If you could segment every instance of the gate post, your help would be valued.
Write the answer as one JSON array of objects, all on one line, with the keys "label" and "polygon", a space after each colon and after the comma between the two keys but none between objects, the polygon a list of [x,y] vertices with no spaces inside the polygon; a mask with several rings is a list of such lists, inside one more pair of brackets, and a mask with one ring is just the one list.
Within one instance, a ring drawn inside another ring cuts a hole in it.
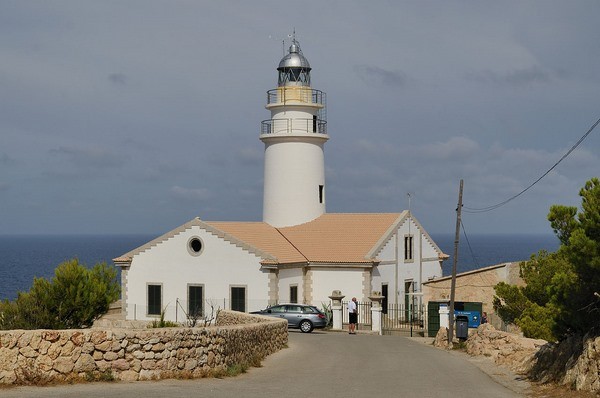
[{"label": "gate post", "polygon": [[346,296],[342,295],[341,290],[333,290],[332,294],[328,297],[332,300],[332,311],[333,323],[332,330],[343,330],[342,305],[342,299]]},{"label": "gate post", "polygon": [[372,301],[371,313],[372,317],[372,331],[377,332],[380,336],[382,333],[382,309],[381,304],[384,298],[379,291],[373,291],[368,298]]}]

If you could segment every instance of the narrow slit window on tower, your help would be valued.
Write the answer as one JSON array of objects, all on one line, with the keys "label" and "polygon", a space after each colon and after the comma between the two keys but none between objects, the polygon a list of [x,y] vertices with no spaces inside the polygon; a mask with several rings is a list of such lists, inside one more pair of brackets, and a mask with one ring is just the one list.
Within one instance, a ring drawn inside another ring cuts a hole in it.
[{"label": "narrow slit window on tower", "polygon": [[322,204],[324,200],[324,185],[319,185],[319,203],[321,203]]},{"label": "narrow slit window on tower", "polygon": [[317,131],[317,116],[315,115],[313,115],[313,122],[312,124],[313,128],[313,132],[316,133]]},{"label": "narrow slit window on tower", "polygon": [[407,260],[413,260],[413,236],[411,235],[406,235],[404,238],[404,259]]}]

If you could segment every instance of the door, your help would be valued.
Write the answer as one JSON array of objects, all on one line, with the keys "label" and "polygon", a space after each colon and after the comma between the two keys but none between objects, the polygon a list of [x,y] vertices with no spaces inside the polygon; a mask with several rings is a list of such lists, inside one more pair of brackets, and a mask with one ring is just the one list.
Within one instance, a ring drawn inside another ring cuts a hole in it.
[{"label": "door", "polygon": [[291,305],[287,305],[286,308],[286,314],[285,316],[288,321],[288,325],[292,327],[298,327],[301,320],[303,316],[302,307],[298,306]]},{"label": "door", "polygon": [[382,284],[381,288],[382,296],[384,297],[382,301],[382,312],[383,314],[387,314],[388,312],[388,284]]},{"label": "door", "polygon": [[246,287],[231,287],[231,310],[236,311],[242,312],[246,312]]}]

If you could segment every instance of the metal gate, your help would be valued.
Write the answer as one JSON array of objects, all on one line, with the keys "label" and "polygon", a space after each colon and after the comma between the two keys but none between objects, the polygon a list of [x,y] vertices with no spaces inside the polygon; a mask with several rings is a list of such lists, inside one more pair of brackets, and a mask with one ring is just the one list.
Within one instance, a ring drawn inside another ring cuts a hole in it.
[{"label": "metal gate", "polygon": [[414,305],[388,304],[387,311],[382,313],[382,333],[387,335],[394,334],[400,334],[413,336],[424,335],[425,331],[425,322],[424,315],[425,305]]},{"label": "metal gate", "polygon": [[[372,319],[371,312],[372,302],[357,302],[358,316],[358,323],[357,327],[366,329],[366,328],[370,329],[372,325]],[[344,326],[348,325],[349,321],[348,310],[348,302],[344,301],[342,304],[342,321]]]}]

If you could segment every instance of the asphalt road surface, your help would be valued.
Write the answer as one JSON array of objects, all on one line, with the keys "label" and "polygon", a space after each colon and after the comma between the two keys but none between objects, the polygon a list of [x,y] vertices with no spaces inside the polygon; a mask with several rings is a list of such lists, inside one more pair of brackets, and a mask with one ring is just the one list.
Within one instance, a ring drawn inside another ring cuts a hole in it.
[{"label": "asphalt road surface", "polygon": [[268,357],[260,368],[253,368],[238,377],[220,379],[170,380],[127,383],[123,382],[97,383],[43,387],[20,387],[0,389],[0,398],[23,397],[77,397],[92,398],[96,397],[117,398],[142,397],[146,398],[161,397],[171,398],[180,397],[342,397],[447,397],[459,398],[478,397],[509,397],[522,396],[523,390],[518,390],[508,377],[508,383],[500,384],[497,377],[492,378],[488,374],[494,375],[493,365],[488,361],[486,374],[465,355],[445,351],[399,336],[350,335],[346,333],[316,332],[308,334],[290,331],[289,347]]}]

